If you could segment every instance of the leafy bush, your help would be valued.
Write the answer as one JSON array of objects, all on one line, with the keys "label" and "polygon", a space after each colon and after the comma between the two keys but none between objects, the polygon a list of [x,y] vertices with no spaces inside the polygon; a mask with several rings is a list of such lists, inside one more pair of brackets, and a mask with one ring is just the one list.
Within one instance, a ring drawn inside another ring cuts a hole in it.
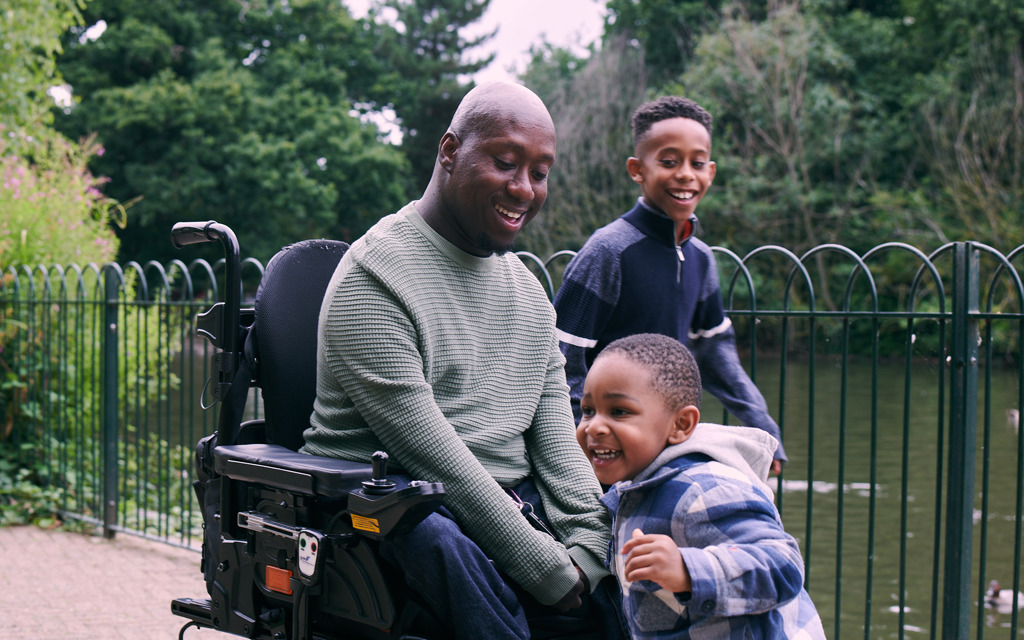
[{"label": "leafy bush", "polygon": [[[0,486],[0,521],[53,525],[61,512],[73,512],[91,519],[102,514],[102,457],[101,436],[104,306],[103,271],[113,268],[118,244],[109,222],[124,223],[125,207],[99,193],[104,179],[89,173],[87,160],[104,152],[91,138],[75,144],[54,135],[43,141],[23,133],[0,130],[0,205],[6,215],[0,220],[0,301],[0,456],[0,466],[11,467]],[[128,416],[177,382],[167,369],[173,350],[157,338],[162,323],[160,306],[135,298],[142,274],[130,268],[118,282],[118,414]],[[120,460],[124,460],[125,443],[119,443]]]},{"label": "leafy bush", "polygon": [[[91,137],[77,144],[55,135],[41,141],[20,132],[8,131],[0,123],[0,208],[5,214],[0,220],[0,266],[79,263],[107,263],[115,258],[118,246],[117,239],[109,224],[112,218],[123,223],[124,207],[104,196],[98,189],[106,180],[92,175],[86,166],[90,157],[103,154],[104,150]],[[18,155],[15,149],[21,149],[26,153]]]}]

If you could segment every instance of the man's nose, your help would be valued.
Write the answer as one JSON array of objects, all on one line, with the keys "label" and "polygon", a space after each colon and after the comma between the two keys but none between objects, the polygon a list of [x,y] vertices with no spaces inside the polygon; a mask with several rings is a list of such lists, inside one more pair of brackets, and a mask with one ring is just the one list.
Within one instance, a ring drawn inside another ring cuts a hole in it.
[{"label": "man's nose", "polygon": [[507,183],[507,190],[512,197],[521,202],[526,202],[532,200],[534,196],[534,191],[530,181],[528,173],[524,170],[515,174]]}]

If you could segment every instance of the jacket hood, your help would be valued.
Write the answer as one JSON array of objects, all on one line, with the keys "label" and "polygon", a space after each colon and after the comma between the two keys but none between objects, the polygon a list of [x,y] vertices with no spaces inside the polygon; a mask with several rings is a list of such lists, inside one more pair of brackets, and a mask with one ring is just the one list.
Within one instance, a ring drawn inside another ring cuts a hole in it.
[{"label": "jacket hood", "polygon": [[770,495],[774,495],[766,482],[778,442],[774,437],[759,428],[728,426],[710,423],[699,423],[686,441],[665,448],[650,465],[634,478],[633,484],[637,484],[657,476],[659,470],[673,460],[694,453],[707,455],[714,460],[740,471]]}]

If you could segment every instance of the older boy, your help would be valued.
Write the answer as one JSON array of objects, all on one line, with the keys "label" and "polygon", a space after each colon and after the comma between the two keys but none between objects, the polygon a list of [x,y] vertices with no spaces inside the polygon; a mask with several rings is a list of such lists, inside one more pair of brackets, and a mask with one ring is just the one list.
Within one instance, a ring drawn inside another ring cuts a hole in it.
[{"label": "older boy", "polygon": [[657,334],[638,334],[608,344],[593,363],[584,386],[577,437],[602,484],[613,485],[603,500],[613,514],[612,570],[622,586],[624,615],[634,638],[798,638],[809,640],[825,637],[818,614],[803,586],[803,563],[797,543],[784,529],[765,482],[776,441],[762,430],[699,423],[700,375],[691,353],[676,340]]},{"label": "older boy", "polygon": [[635,155],[627,160],[627,171],[642,190],[636,206],[618,219],[596,231],[569,264],[555,300],[560,347],[566,358],[566,375],[577,421],[579,417],[579,401],[588,367],[602,349],[617,338],[644,332],[658,333],[675,338],[694,351],[705,386],[741,424],[764,429],[779,442],[772,469],[777,474],[786,458],[779,429],[769,414],[765,400],[742,367],[736,351],[733,327],[723,309],[715,260],[709,246],[694,236],[697,225],[696,208],[712,183],[717,167],[711,159],[711,115],[689,99],[671,96],[640,105],[632,118]]}]

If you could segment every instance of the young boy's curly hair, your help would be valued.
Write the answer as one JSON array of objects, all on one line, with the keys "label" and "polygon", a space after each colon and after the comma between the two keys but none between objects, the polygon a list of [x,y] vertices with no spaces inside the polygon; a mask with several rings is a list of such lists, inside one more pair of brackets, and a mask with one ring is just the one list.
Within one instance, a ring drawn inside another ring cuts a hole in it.
[{"label": "young boy's curly hair", "polygon": [[637,108],[632,117],[632,125],[634,145],[638,145],[649,131],[654,124],[663,120],[680,117],[694,120],[704,126],[710,136],[712,132],[712,125],[713,119],[709,112],[692,100],[677,96],[666,96],[644,103]]},{"label": "young boy's curly hair", "polygon": [[597,358],[614,353],[619,353],[636,363],[648,371],[655,391],[662,396],[668,408],[673,412],[691,405],[700,409],[702,392],[700,373],[695,360],[690,351],[677,340],[660,334],[644,333],[629,336],[615,340],[601,351]]}]

